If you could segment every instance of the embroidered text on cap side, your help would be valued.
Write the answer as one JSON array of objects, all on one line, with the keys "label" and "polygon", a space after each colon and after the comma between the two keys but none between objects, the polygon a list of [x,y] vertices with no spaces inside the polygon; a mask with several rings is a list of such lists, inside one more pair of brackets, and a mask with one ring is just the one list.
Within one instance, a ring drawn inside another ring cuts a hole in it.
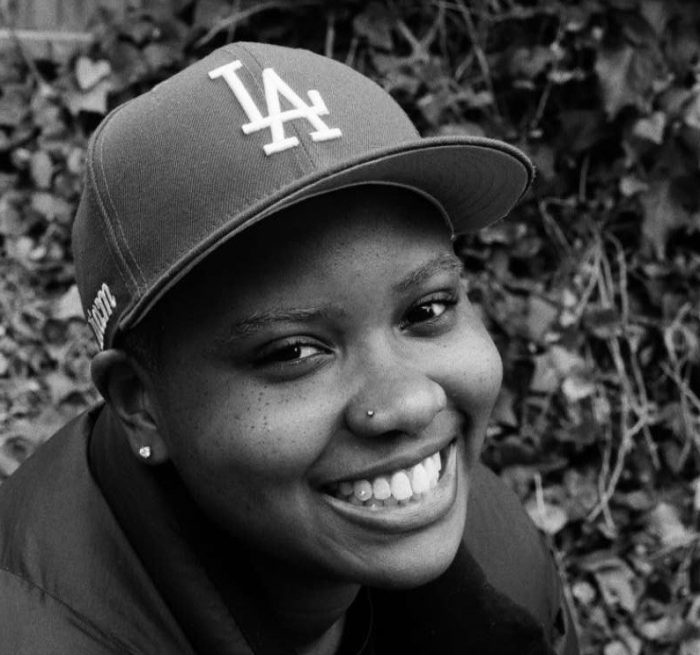
[{"label": "embroidered text on cap side", "polygon": [[[330,113],[318,90],[308,90],[307,94],[312,104],[308,104],[271,68],[265,68],[262,72],[262,76],[268,115],[263,116],[249,92],[236,72],[243,64],[237,60],[209,71],[209,76],[212,80],[222,77],[236,97],[250,121],[240,126],[245,134],[250,134],[266,128],[270,129],[272,141],[262,146],[267,156],[300,145],[297,136],[286,137],[283,124],[288,121],[303,118],[315,129],[309,133],[314,142],[336,139],[342,136],[341,129],[330,127],[319,117]],[[282,111],[280,101],[281,95],[295,108]]]},{"label": "embroidered text on cap side", "polygon": [[108,322],[116,307],[116,300],[107,284],[103,283],[96,296],[91,308],[87,313],[87,319],[94,333],[101,350],[103,348],[105,332]]}]

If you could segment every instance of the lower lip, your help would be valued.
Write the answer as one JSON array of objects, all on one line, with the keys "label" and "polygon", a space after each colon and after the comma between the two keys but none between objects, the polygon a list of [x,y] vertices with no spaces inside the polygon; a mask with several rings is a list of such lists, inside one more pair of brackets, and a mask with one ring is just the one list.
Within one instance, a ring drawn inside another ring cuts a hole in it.
[{"label": "lower lip", "polygon": [[418,500],[414,500],[404,505],[376,508],[371,508],[352,504],[327,494],[323,494],[324,499],[336,513],[340,514],[345,519],[362,527],[393,534],[409,532],[422,529],[440,520],[447,515],[455,502],[457,491],[457,445],[454,443],[448,447],[448,454],[443,473],[435,487]]}]

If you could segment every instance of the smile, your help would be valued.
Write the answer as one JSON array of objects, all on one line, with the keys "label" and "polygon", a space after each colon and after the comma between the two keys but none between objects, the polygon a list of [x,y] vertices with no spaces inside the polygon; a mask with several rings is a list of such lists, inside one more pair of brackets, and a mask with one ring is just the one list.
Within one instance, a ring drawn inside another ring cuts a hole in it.
[{"label": "smile", "polygon": [[451,444],[408,468],[399,469],[368,479],[363,478],[343,481],[331,485],[325,490],[336,498],[357,506],[362,506],[372,509],[402,505],[419,501],[437,486]]},{"label": "smile", "polygon": [[457,497],[457,440],[453,440],[445,447],[411,466],[381,473],[375,477],[341,481],[327,486],[324,490],[323,496],[334,511],[345,519],[369,529],[390,533],[402,533],[424,528],[446,516],[453,506]]}]

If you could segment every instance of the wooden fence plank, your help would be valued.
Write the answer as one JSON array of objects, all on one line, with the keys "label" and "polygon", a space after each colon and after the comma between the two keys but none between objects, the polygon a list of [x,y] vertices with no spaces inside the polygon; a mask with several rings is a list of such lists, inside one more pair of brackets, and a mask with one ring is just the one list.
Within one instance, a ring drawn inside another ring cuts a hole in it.
[{"label": "wooden fence plank", "polygon": [[0,0],[0,47],[6,46],[18,39],[27,53],[36,58],[47,58],[61,60],[69,56],[78,48],[91,41],[91,35],[88,30],[96,13],[103,8],[118,16],[124,14],[129,3],[124,0]]}]

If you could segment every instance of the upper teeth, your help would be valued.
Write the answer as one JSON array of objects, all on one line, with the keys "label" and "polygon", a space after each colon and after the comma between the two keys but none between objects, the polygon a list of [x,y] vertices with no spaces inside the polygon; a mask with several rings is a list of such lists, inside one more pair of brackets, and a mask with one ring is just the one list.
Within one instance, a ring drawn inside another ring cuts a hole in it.
[{"label": "upper teeth", "polygon": [[441,468],[441,462],[439,453],[435,453],[408,469],[400,469],[388,475],[379,476],[371,480],[363,479],[339,482],[333,491],[342,498],[355,504],[390,504],[400,501],[405,501],[425,493],[436,486]]}]

